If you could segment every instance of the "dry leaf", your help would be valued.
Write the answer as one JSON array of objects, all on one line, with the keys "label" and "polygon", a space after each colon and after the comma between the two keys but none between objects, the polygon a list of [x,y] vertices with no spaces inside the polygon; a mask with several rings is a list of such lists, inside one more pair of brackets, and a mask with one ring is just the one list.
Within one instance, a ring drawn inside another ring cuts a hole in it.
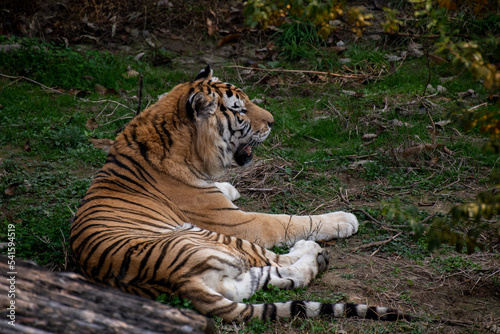
[{"label": "dry leaf", "polygon": [[368,163],[372,163],[375,161],[371,160],[359,160],[354,162],[348,166],[351,169],[355,169]]},{"label": "dry leaf", "polygon": [[459,92],[457,93],[458,97],[462,98],[467,97],[475,97],[477,94],[474,90],[470,89],[465,92]]},{"label": "dry leaf", "polygon": [[379,135],[375,134],[369,133],[368,134],[364,134],[361,139],[367,141],[365,140],[370,140],[374,139]]},{"label": "dry leaf", "polygon": [[394,119],[389,122],[394,126],[401,127],[406,127],[410,128],[413,126],[409,123],[400,121],[401,120]]},{"label": "dry leaf", "polygon": [[359,97],[363,97],[364,95],[364,93],[362,92],[358,92],[346,90],[342,90],[342,93],[349,96]]},{"label": "dry leaf", "polygon": [[431,159],[430,164],[432,165],[436,165],[439,160],[439,157],[437,156],[435,156]]},{"label": "dry leaf", "polygon": [[241,35],[241,33],[234,33],[225,36],[219,40],[218,45],[220,47],[228,43],[234,42],[235,41],[239,39]]},{"label": "dry leaf", "polygon": [[251,102],[257,105],[265,103],[265,99],[261,99],[256,97],[257,98],[252,99]]},{"label": "dry leaf", "polygon": [[444,128],[444,126],[452,122],[450,121],[452,120],[443,120],[441,121],[435,122],[435,124],[437,127]]},{"label": "dry leaf", "polygon": [[255,55],[258,59],[263,60],[268,57],[268,49],[266,48],[262,48],[260,49],[256,49],[255,51]]},{"label": "dry leaf", "polygon": [[107,91],[105,87],[99,84],[95,84],[94,88],[97,93],[101,95],[106,95],[106,93]]},{"label": "dry leaf", "polygon": [[85,127],[90,130],[93,130],[99,127],[99,125],[96,121],[95,118],[90,118],[86,123]]},{"label": "dry leaf", "polygon": [[122,75],[126,78],[131,78],[139,76],[140,73],[137,71],[133,69],[129,69],[125,74]]},{"label": "dry leaf", "polygon": [[95,138],[90,138],[89,140],[96,149],[100,149],[107,153],[108,153],[111,145],[113,145],[114,141],[110,139],[105,138],[101,139]]},{"label": "dry leaf", "polygon": [[25,143],[24,148],[25,152],[29,152],[27,153],[31,152],[31,148],[29,144],[30,144],[29,139],[27,139]]},{"label": "dry leaf", "polygon": [[333,239],[329,241],[321,240],[318,241],[319,243],[327,246],[335,246],[337,242],[337,240],[335,239]]},{"label": "dry leaf", "polygon": [[341,46],[331,46],[333,47],[329,47],[328,50],[338,54],[340,54],[348,48]]},{"label": "dry leaf", "polygon": [[215,32],[215,28],[213,23],[211,19],[209,18],[206,19],[208,34],[209,36],[213,36],[214,32]]},{"label": "dry leaf", "polygon": [[10,185],[4,190],[4,194],[7,195],[11,196],[15,194],[14,193],[15,189],[22,183],[14,183]]},{"label": "dry leaf", "polygon": [[451,98],[445,97],[439,97],[435,99],[435,102],[447,102],[451,101]]},{"label": "dry leaf", "polygon": [[414,155],[417,155],[423,152],[428,152],[433,150],[437,148],[439,144],[422,144],[408,148],[407,149],[403,151],[402,156],[403,158],[407,158]]},{"label": "dry leaf", "polygon": [[453,151],[452,151],[445,146],[443,146],[443,151],[448,154],[451,155],[453,154]]},{"label": "dry leaf", "polygon": [[281,78],[277,76],[271,76],[266,79],[268,80],[265,80],[265,83],[273,87],[283,83]]}]

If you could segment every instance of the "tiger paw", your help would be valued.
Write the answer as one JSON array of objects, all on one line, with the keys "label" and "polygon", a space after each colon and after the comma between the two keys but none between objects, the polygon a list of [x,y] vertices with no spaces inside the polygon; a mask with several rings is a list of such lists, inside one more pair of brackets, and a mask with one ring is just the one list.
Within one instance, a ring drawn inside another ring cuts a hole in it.
[{"label": "tiger paw", "polygon": [[298,240],[290,250],[290,252],[286,255],[292,258],[298,259],[301,257],[306,254],[318,254],[322,252],[323,250],[319,244],[314,241],[310,240]]},{"label": "tiger paw", "polygon": [[237,189],[229,183],[227,182],[214,182],[214,184],[229,200],[233,201],[237,200],[241,196]]},{"label": "tiger paw", "polygon": [[353,214],[340,211],[338,212],[334,212],[317,216],[316,217],[319,221],[319,231],[316,237],[316,240],[322,240],[326,241],[330,240],[334,238],[346,238],[352,235],[358,231],[359,224],[357,218]]},{"label": "tiger paw", "polygon": [[325,251],[323,251],[317,255],[318,269],[318,273],[321,273],[328,269],[329,264],[329,260],[328,253]]}]

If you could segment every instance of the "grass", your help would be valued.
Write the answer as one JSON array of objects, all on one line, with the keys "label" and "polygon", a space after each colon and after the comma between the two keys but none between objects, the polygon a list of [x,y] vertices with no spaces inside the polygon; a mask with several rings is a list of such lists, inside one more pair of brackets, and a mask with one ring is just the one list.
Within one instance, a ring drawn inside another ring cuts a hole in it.
[{"label": "grass", "polygon": [[[282,84],[278,86],[258,84],[261,74],[248,75],[244,84],[246,93],[251,97],[266,97],[265,107],[275,115],[275,124],[272,135],[256,152],[258,159],[251,168],[230,170],[228,178],[244,195],[238,203],[243,209],[275,213],[309,214],[340,210],[354,211],[362,223],[358,235],[326,247],[336,262],[307,289],[284,291],[272,287],[252,297],[250,302],[266,302],[305,299],[328,302],[344,301],[377,303],[403,307],[407,310],[426,312],[419,305],[433,305],[427,298],[431,290],[439,303],[431,308],[432,314],[443,315],[442,307],[452,308],[450,318],[457,315],[462,304],[452,307],[440,293],[454,294],[454,289],[468,287],[466,302],[494,305],[487,295],[500,288],[500,279],[494,274],[500,259],[495,241],[485,233],[481,240],[489,247],[488,251],[470,257],[447,246],[431,253],[425,236],[411,235],[408,226],[410,218],[420,223],[433,214],[446,220],[448,210],[455,204],[472,201],[477,191],[492,188],[487,175],[499,172],[498,155],[482,153],[481,147],[487,138],[475,132],[467,134],[452,124],[437,129],[435,137],[429,130],[429,116],[418,99],[428,78],[427,65],[423,59],[407,59],[397,71],[360,85],[329,81],[311,83],[301,79],[301,75],[281,74]],[[0,243],[5,242],[8,224],[16,224],[17,256],[34,261],[53,270],[76,270],[69,248],[68,234],[72,216],[92,179],[105,160],[105,153],[93,147],[89,138],[113,138],[120,127],[128,121],[137,106],[137,77],[125,78],[128,66],[144,75],[144,105],[176,84],[191,79],[197,72],[186,73],[153,66],[147,61],[140,62],[126,56],[64,47],[32,40],[11,40],[1,39],[0,43],[21,43],[24,48],[13,56],[0,53],[0,73],[11,76],[24,76],[60,90],[59,94],[22,79],[0,78]],[[351,322],[344,320],[285,319],[274,325],[257,321],[236,326],[244,333],[277,332],[304,332],[318,333],[339,331],[377,333],[403,332],[422,333],[445,328],[443,324],[431,330],[424,323],[408,324],[383,324],[375,322]],[[479,96],[465,101],[469,106],[479,105],[488,93],[466,73],[460,73],[455,81],[445,85],[449,92],[425,99],[434,122],[447,119],[457,93],[472,88]],[[374,45],[350,46],[344,56],[351,59],[350,68],[358,72],[387,69],[384,51]],[[330,69],[342,68],[336,56],[326,55],[320,45],[307,41],[315,47],[302,49],[296,40],[297,51],[280,45],[287,54],[278,59],[279,65],[291,66],[295,51],[310,52],[304,57],[322,57]],[[432,65],[430,82],[435,88],[441,76],[451,76],[446,67]],[[228,68],[215,70],[215,75],[228,82],[238,83],[238,73]],[[189,302],[165,297],[160,300],[174,306],[189,307]],[[423,144],[437,144],[427,150],[412,153],[411,148]],[[229,332],[234,328],[217,320],[219,332]],[[398,206],[404,214],[388,216],[387,209]],[[105,97],[94,90],[96,83],[107,89]],[[92,118],[101,126],[94,129],[85,125]],[[271,191],[249,191],[256,184]],[[376,138],[368,140],[361,139],[367,133],[377,134]],[[285,247],[275,247],[274,251],[283,254],[289,250]],[[408,123],[411,127],[394,125],[393,120]],[[357,91],[359,96],[346,95],[343,90]],[[391,242],[383,243],[399,232],[404,232]],[[457,230],[467,232],[466,227],[458,225]],[[363,248],[373,242],[381,245]],[[469,325],[470,332],[479,328]]]}]

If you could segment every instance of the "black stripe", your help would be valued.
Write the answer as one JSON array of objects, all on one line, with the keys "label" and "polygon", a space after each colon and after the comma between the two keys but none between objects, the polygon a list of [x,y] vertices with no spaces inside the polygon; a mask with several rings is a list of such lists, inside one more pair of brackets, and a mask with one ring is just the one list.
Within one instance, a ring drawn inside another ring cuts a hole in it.
[{"label": "black stripe", "polygon": [[379,318],[379,316],[376,311],[376,308],[372,307],[369,307],[365,316],[366,319],[378,320]]},{"label": "black stripe", "polygon": [[[86,238],[88,239],[92,238],[94,239],[90,241],[89,246],[93,244],[94,244],[92,248],[86,253],[86,257],[81,261],[80,262],[83,268],[88,268],[88,262],[93,256],[96,250],[100,247],[102,243],[116,238],[117,237],[116,233],[104,233],[101,231],[97,231],[97,232]],[[98,275],[94,275],[92,276],[96,276]],[[112,234],[110,235],[107,234]]]},{"label": "black stripe", "polygon": [[[108,258],[107,254],[110,253],[113,248],[117,247],[121,244],[124,245],[130,242],[130,237],[126,236],[114,242],[103,250],[100,255],[98,264],[92,269],[91,274],[93,277],[98,276],[98,275],[102,268],[104,264],[104,263]],[[132,247],[130,247],[126,253],[130,252]],[[99,246],[104,242],[106,241],[104,240],[100,242]],[[126,260],[122,262],[122,266],[123,268],[123,264],[128,260]],[[125,273],[122,277],[122,278],[125,277]],[[114,262],[116,261],[111,261]],[[127,268],[128,270],[128,265]]]},{"label": "black stripe", "polygon": [[267,267],[268,271],[267,269],[267,276],[264,281],[263,286],[268,286],[269,282],[271,278],[271,273],[272,267]]},{"label": "black stripe", "polygon": [[354,317],[358,316],[356,305],[357,304],[347,303],[345,305],[345,316],[348,317]]},{"label": "black stripe", "polygon": [[172,147],[173,143],[173,141],[171,137],[169,129],[166,127],[167,123],[166,121],[163,121],[161,125],[162,128],[164,133],[167,138],[169,147]]},{"label": "black stripe", "polygon": [[275,321],[277,318],[277,306],[274,304],[270,304],[270,310],[268,316],[267,314],[267,319],[272,320],[270,321]]},{"label": "black stripe", "polygon": [[291,304],[290,309],[291,317],[297,317],[295,316],[302,317],[306,317],[307,315],[307,311],[306,302],[302,301],[299,301],[295,300],[297,301],[292,301]]},{"label": "black stripe", "polygon": [[327,303],[329,304],[322,304],[320,310],[320,315],[330,316],[334,316],[334,306],[335,305]]}]

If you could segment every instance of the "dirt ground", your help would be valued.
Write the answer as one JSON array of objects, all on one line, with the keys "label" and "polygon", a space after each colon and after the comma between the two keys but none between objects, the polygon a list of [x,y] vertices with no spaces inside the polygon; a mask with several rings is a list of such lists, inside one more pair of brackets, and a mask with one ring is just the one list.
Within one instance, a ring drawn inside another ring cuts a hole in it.
[{"label": "dirt ground", "polygon": [[[500,258],[488,252],[472,254],[466,258],[475,266],[446,269],[439,260],[442,255],[438,252],[423,260],[411,260],[383,248],[391,242],[382,245],[364,241],[364,236],[359,234],[344,240],[340,240],[332,245],[323,245],[329,253],[331,269],[320,276],[307,290],[313,294],[323,295],[347,294],[349,302],[389,306],[428,319],[423,322],[425,333],[500,333],[500,290],[492,278],[500,279]],[[273,177],[277,173],[288,163],[284,160],[257,159],[256,163],[246,169],[237,171],[235,177],[231,180],[241,192],[243,197],[251,198],[239,207],[247,211],[269,212],[269,203],[272,197],[284,191],[293,192],[299,190],[289,188],[285,182],[278,185]],[[343,180],[344,191],[354,207],[369,207],[381,204],[370,200],[370,193],[362,193],[368,181],[352,175],[348,176],[340,174],[339,179]],[[318,205],[318,211],[325,212],[342,209],[347,210],[340,194],[332,192],[331,200]],[[345,319],[339,321],[336,330],[344,330],[348,333],[360,332],[364,326],[360,320]],[[420,207],[430,212],[448,212],[450,204],[444,203],[429,207]],[[295,332],[290,327],[280,328],[276,332]],[[472,198],[474,191],[470,191],[462,194],[466,198]],[[394,230],[389,233],[397,240],[398,231]],[[298,212],[298,214],[309,214],[313,212]],[[374,222],[365,221],[361,223],[369,224]]]}]

